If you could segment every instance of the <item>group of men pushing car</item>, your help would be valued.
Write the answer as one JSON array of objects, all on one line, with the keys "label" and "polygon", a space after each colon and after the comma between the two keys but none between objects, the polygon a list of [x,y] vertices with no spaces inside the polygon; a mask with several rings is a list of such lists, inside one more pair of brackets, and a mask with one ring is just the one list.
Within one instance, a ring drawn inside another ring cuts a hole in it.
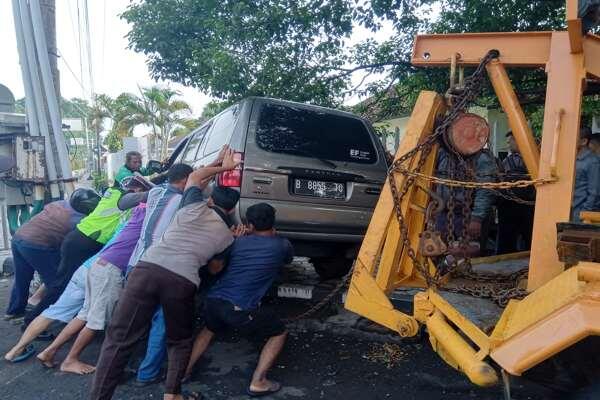
[{"label": "group of men pushing car", "polygon": [[[146,355],[137,372],[136,385],[143,386],[161,381],[161,367],[166,355],[168,360],[164,399],[199,399],[198,393],[182,393],[181,383],[190,378],[193,366],[205,351],[214,335],[232,328],[249,335],[267,339],[246,392],[251,396],[260,396],[278,391],[281,384],[267,379],[267,374],[284,345],[287,332],[282,320],[260,307],[261,300],[284,265],[292,261],[293,251],[289,241],[277,235],[274,229],[275,209],[264,202],[248,208],[245,217],[247,225],[234,226],[231,215],[239,199],[239,193],[233,189],[217,187],[207,197],[205,190],[215,175],[235,168],[240,163],[234,159],[232,150],[225,146],[213,163],[195,170],[184,164],[173,164],[167,172],[168,184],[154,186],[139,174],[138,154],[128,154],[125,170],[119,172],[115,185],[99,197],[91,190],[77,189],[69,200],[51,203],[18,230],[13,238],[12,247],[15,266],[15,282],[5,320],[24,317],[23,334],[17,344],[5,354],[5,360],[12,362],[22,362],[37,352],[31,343],[46,330],[52,321],[61,321],[67,324],[50,345],[36,356],[45,367],[53,368],[56,351],[77,334],[68,354],[59,366],[62,371],[80,374],[95,373],[90,394],[90,399],[111,399],[136,344],[148,336]],[[204,313],[205,326],[194,340],[194,304],[196,292],[201,282],[200,269],[217,277],[206,295]],[[79,356],[98,331],[107,329],[99,359],[94,367],[79,360]],[[30,282],[36,270],[46,286],[44,296],[34,308],[26,312]]]}]

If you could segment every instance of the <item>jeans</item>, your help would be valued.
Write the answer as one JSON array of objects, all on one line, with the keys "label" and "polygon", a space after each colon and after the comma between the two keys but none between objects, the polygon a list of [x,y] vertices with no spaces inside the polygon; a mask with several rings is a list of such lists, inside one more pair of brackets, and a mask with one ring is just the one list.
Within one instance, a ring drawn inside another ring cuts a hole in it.
[{"label": "jeans", "polygon": [[137,373],[137,380],[143,382],[151,381],[159,376],[161,367],[167,355],[166,342],[166,330],[163,310],[160,306],[153,317],[148,339],[146,354],[139,367]]},{"label": "jeans", "polygon": [[46,291],[39,304],[30,311],[26,313],[24,320],[25,327],[47,308],[58,300],[77,268],[89,258],[101,250],[103,245],[87,237],[76,228],[66,235],[61,245],[60,256],[60,262],[56,272],[56,276],[53,282],[46,285]]},{"label": "jeans", "polygon": [[37,271],[46,285],[51,285],[55,279],[58,265],[60,261],[60,253],[59,249],[49,248],[34,244],[18,238],[14,238],[11,245],[13,257],[15,276],[14,284],[11,293],[9,305],[5,314],[15,315],[24,313],[29,295],[29,287],[35,271]]}]

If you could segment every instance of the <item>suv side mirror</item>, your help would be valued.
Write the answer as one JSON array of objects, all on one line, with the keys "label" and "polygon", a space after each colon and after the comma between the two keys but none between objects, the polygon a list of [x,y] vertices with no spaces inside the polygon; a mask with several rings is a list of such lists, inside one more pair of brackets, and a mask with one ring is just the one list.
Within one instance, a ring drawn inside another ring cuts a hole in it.
[{"label": "suv side mirror", "polygon": [[163,164],[159,161],[155,160],[149,160],[147,164],[147,169],[150,171],[154,173],[158,173],[163,172],[164,168]]}]

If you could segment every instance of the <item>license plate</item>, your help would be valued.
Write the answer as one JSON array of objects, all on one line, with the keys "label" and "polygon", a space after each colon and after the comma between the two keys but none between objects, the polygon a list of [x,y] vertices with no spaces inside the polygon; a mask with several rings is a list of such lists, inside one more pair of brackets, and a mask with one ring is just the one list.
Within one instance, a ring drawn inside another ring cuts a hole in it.
[{"label": "license plate", "polygon": [[294,179],[294,194],[298,195],[318,197],[322,198],[345,199],[346,195],[346,191],[345,184],[336,182],[321,181],[306,179]]}]

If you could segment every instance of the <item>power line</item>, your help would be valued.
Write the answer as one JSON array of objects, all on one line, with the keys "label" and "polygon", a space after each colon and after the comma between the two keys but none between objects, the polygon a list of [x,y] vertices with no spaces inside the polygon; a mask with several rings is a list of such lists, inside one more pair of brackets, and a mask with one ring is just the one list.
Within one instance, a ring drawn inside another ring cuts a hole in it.
[{"label": "power line", "polygon": [[85,30],[86,28],[85,37],[86,45],[88,60],[88,69],[90,88],[90,93],[93,101],[94,93],[93,67],[93,59],[91,49],[91,42],[89,18],[88,5],[88,0],[83,0],[84,10]]},{"label": "power line", "polygon": [[62,61],[70,72],[73,77],[82,89],[85,95],[85,88],[82,82],[76,75],[64,56],[60,51],[61,50],[57,49],[57,54]]},{"label": "power line", "polygon": [[76,37],[77,35],[75,29],[75,25],[72,13],[72,5],[71,0],[68,0],[69,17],[71,24],[72,31],[73,37]]},{"label": "power line", "polygon": [[[81,13],[79,5],[79,0],[76,0],[77,11],[78,31],[78,41],[79,57],[80,71],[80,75],[83,80],[83,54],[82,37],[81,32],[82,28],[81,21]],[[89,93],[85,94],[89,96]]]}]

